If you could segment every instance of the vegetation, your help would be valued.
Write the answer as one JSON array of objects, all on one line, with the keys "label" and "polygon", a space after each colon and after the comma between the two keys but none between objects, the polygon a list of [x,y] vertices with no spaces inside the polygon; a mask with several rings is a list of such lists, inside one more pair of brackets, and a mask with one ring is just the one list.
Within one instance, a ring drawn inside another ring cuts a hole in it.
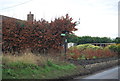
[{"label": "vegetation", "polygon": [[118,49],[112,46],[113,47],[110,46],[107,50],[106,48],[108,47],[104,48],[99,46],[95,46],[90,44],[81,44],[83,45],[79,45],[69,48],[68,51],[67,55],[69,59],[90,59],[103,58],[117,56],[117,55],[116,51],[112,51],[112,49],[114,50]]},{"label": "vegetation", "polygon": [[114,52],[118,52],[116,53],[120,54],[120,44],[112,44],[114,45],[109,45],[106,47],[105,48],[105,49],[109,49]]},{"label": "vegetation", "polygon": [[76,48],[80,50],[87,49],[92,49],[96,50],[99,49],[103,49],[103,48],[99,46],[95,46],[91,44],[81,44],[79,45],[75,46],[68,48],[70,49],[72,49]]},{"label": "vegetation", "polygon": [[[68,49],[67,56],[68,59],[92,59],[101,58],[112,57],[117,55],[116,52],[120,52],[119,47],[120,49],[120,45],[112,45],[105,48],[100,47],[89,44],[83,44],[85,43],[109,43],[113,41],[109,38],[105,37],[99,38],[101,37],[93,37],[87,36],[79,37],[72,34],[72,31],[78,30],[74,27],[77,25],[76,22],[72,22],[73,19],[68,16],[68,14],[67,13],[65,17],[54,18],[56,19],[50,22],[49,22],[43,19],[39,21],[35,21],[32,23],[24,21],[20,22],[14,19],[8,19],[4,21],[3,22],[3,26],[2,49],[4,54],[2,59],[2,78],[5,79],[53,79],[76,74],[79,71],[77,66],[66,61],[62,56],[63,55],[58,53],[59,50],[60,52],[63,47],[63,45],[65,37],[61,37],[62,32],[64,35],[67,31],[68,33],[68,42],[73,42],[78,44],[82,44],[82,45],[75,46]],[[53,56],[50,52],[50,51],[54,52],[56,50],[57,54],[54,53]],[[41,54],[40,52],[44,53],[45,52],[50,53],[48,54]],[[118,42],[118,38],[117,40],[113,40]],[[56,55],[59,56],[60,57],[56,57]]]},{"label": "vegetation", "polygon": [[77,45],[79,41],[79,37],[73,34],[68,35],[68,36],[67,40],[68,38],[68,43],[73,42],[73,43],[77,43]]},{"label": "vegetation", "polygon": [[[24,53],[26,54],[15,55],[7,54],[3,55],[2,66],[2,78],[5,79],[53,79],[62,77],[75,75],[80,73],[81,71],[78,70],[83,69],[83,67],[81,66],[77,66],[66,61],[59,59],[64,59],[61,57],[57,58],[57,57],[42,55],[36,55],[32,53]],[[104,48],[96,46],[89,44],[85,44],[76,46],[70,48],[67,54],[68,58],[71,59],[93,59],[100,58],[113,57],[117,55],[115,51],[116,51],[115,45],[108,46]],[[116,46],[120,46],[119,44]],[[85,69],[84,70],[85,72]]]},{"label": "vegetation", "polygon": [[72,34],[68,36],[68,42],[78,43],[77,44],[79,45],[80,44],[93,43],[111,43],[116,41],[112,39],[107,37],[98,37],[84,36],[80,37],[73,34]]},{"label": "vegetation", "polygon": [[118,44],[120,43],[120,37],[118,37],[113,41]]},{"label": "vegetation", "polygon": [[4,55],[3,58],[3,63],[2,68],[3,66],[2,74],[2,78],[5,79],[48,79],[57,78],[65,76],[74,75],[71,73],[75,73],[76,69],[76,66],[72,64],[66,62],[58,61],[57,59],[50,57],[38,56],[31,54],[25,54],[27,55],[18,56],[8,55]]},{"label": "vegetation", "polygon": [[77,29],[74,27],[77,25],[76,22],[72,22],[73,19],[67,14],[66,15],[64,18],[63,16],[58,18],[54,18],[56,19],[50,22],[46,21],[47,20],[42,19],[38,21],[34,21],[33,23],[27,22],[28,21],[18,22],[17,20],[13,19],[8,19],[4,21],[3,22],[3,39],[2,37],[3,43],[3,51],[4,53],[9,52],[25,52],[27,48],[33,52],[38,52],[47,51],[47,52],[51,49],[53,49],[57,51],[62,48],[62,44],[63,44],[64,37],[61,36],[61,33],[66,33],[64,32],[72,33],[72,31],[76,31]]}]

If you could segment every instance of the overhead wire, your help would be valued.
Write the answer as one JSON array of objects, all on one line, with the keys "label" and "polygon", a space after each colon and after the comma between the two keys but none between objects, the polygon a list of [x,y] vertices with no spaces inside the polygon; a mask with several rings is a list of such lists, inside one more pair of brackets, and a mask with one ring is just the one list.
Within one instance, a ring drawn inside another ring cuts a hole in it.
[{"label": "overhead wire", "polygon": [[29,0],[27,1],[26,1],[22,3],[20,3],[16,5],[11,6],[4,8],[0,9],[1,10],[3,10],[16,7],[30,2],[33,0]]}]

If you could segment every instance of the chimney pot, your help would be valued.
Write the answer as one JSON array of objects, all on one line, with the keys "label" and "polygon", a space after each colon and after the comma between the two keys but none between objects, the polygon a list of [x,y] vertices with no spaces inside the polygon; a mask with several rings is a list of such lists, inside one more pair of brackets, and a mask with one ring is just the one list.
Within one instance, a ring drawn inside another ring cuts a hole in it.
[{"label": "chimney pot", "polygon": [[31,10],[30,12],[27,16],[27,21],[32,22],[33,22],[34,16],[34,14],[31,14]]}]

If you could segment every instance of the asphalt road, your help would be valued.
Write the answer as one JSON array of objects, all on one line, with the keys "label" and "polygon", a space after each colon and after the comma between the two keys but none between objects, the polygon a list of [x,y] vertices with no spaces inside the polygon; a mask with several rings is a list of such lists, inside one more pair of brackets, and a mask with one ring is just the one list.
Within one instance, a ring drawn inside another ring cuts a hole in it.
[{"label": "asphalt road", "polygon": [[118,68],[118,66],[111,68],[100,72],[98,73],[97,73],[87,76],[81,78],[81,77],[74,78],[77,79],[83,79],[79,81],[82,81],[84,80],[87,79],[85,80],[90,79],[88,80],[95,79],[101,79],[103,81],[103,79],[106,80],[107,79],[111,80],[112,79],[119,79],[120,81],[120,70],[119,72],[120,68],[120,65]]},{"label": "asphalt road", "polygon": [[[83,79],[120,79],[120,76],[119,75],[120,73],[119,72],[120,72],[118,69],[118,68],[120,69],[120,66],[119,67],[117,66],[117,67],[112,68],[93,75],[91,75],[84,78]],[[119,73],[119,74],[118,73]],[[118,76],[119,76],[119,77]]]}]

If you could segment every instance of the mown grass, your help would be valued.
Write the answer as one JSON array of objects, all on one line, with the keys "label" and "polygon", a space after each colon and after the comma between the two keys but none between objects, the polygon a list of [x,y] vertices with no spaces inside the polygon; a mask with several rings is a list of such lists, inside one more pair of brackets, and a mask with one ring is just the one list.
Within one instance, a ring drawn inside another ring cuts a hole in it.
[{"label": "mown grass", "polygon": [[18,56],[8,55],[4,55],[3,57],[2,74],[2,78],[5,79],[52,79],[61,77],[65,76],[69,76],[76,72],[76,66],[72,64],[65,62],[67,63],[63,62],[59,62],[58,60],[48,57],[41,56],[37,56],[32,54],[25,54],[27,55]]}]

